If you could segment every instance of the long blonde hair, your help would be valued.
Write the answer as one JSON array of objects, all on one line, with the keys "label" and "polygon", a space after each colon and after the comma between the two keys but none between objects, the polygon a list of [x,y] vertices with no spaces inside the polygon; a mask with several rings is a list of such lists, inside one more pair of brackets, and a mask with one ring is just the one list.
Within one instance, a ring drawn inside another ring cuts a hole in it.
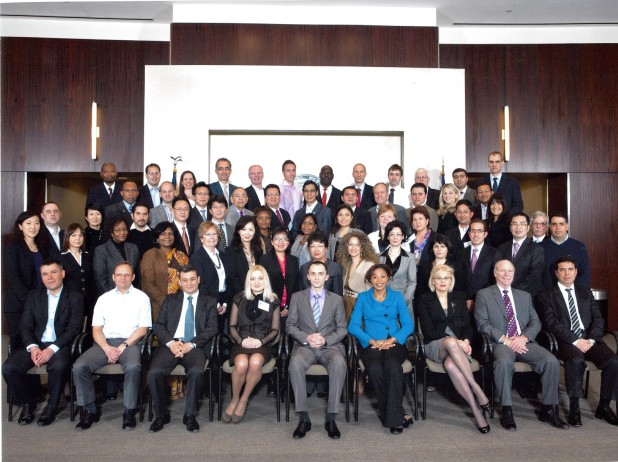
[{"label": "long blonde hair", "polygon": [[265,301],[272,302],[277,299],[277,295],[272,291],[272,288],[267,270],[262,266],[258,264],[253,266],[248,272],[246,277],[244,290],[245,296],[247,300],[253,300],[254,296],[251,290],[250,280],[251,278],[251,274],[257,271],[260,271],[264,277],[264,287],[263,298]]},{"label": "long blonde hair", "polygon": [[[455,185],[451,183],[446,183],[440,191],[439,200],[439,208],[436,213],[440,216],[444,216],[448,213],[454,213],[456,209],[456,204],[459,197],[460,193],[458,189]],[[444,189],[451,189],[455,194],[455,199],[454,203],[449,205],[445,203],[443,197],[443,193]]]}]

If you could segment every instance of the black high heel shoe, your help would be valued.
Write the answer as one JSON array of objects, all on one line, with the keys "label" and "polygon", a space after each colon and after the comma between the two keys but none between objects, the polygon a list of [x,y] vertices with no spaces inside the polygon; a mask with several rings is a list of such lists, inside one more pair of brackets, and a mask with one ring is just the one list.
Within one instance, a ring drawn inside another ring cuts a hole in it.
[{"label": "black high heel shoe", "polygon": [[405,417],[404,415],[403,425],[402,423],[403,428],[407,428],[413,425],[413,420],[411,416],[410,416]]},{"label": "black high heel shoe", "polygon": [[480,403],[479,406],[483,413],[484,418],[488,412],[489,413],[490,413],[492,406],[492,405],[491,401],[486,402],[488,403],[481,405]]},{"label": "black high heel shoe", "polygon": [[476,427],[480,433],[485,434],[489,433],[490,431],[490,426],[488,423],[488,425],[483,427],[479,427],[477,424]]}]

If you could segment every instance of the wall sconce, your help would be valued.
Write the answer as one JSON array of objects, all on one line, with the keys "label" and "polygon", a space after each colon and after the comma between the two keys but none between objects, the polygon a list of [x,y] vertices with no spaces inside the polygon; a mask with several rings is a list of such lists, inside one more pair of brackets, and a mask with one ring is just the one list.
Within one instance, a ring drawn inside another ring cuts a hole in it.
[{"label": "wall sconce", "polygon": [[97,103],[93,101],[92,103],[91,118],[91,156],[92,160],[97,160],[97,144],[100,133],[98,123],[98,110]]},{"label": "wall sconce", "polygon": [[509,107],[507,104],[504,108],[504,128],[502,131],[502,139],[504,142],[504,159],[507,163],[510,159],[510,118]]}]

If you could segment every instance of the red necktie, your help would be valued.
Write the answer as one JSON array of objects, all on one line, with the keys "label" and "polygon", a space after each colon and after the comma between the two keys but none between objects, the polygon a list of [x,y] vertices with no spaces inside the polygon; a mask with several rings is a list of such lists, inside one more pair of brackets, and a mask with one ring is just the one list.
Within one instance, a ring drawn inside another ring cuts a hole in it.
[{"label": "red necktie", "polygon": [[276,215],[282,226],[285,226],[283,218],[278,208],[276,211]]},{"label": "red necktie", "polygon": [[359,188],[356,189],[357,194],[356,207],[360,207],[361,197],[361,189]]},{"label": "red necktie", "polygon": [[322,203],[325,207],[327,204],[327,191],[325,187],[322,197]]},{"label": "red necktie", "polygon": [[186,231],[186,227],[183,226],[182,229],[182,235],[181,237],[187,253],[188,253],[190,248]]}]

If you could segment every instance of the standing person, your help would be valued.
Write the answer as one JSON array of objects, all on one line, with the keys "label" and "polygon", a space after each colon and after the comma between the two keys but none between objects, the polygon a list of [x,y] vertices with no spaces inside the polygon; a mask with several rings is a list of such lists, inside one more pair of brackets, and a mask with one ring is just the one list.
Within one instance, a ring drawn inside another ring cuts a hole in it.
[{"label": "standing person", "polygon": [[154,433],[163,429],[164,424],[169,423],[167,380],[170,373],[176,365],[181,364],[184,368],[187,376],[186,399],[183,421],[188,432],[198,432],[200,427],[196,419],[197,403],[203,384],[204,367],[209,353],[208,346],[217,332],[216,300],[199,291],[200,279],[195,269],[191,265],[181,267],[178,277],[180,289],[177,293],[168,295],[163,302],[159,319],[153,323],[153,331],[160,345],[154,351],[147,378],[154,405],[156,418],[151,425],[149,431]]},{"label": "standing person", "polygon": [[159,165],[155,163],[150,163],[145,167],[146,183],[139,190],[139,194],[136,202],[145,204],[149,210],[161,204],[161,201],[159,189],[159,183],[161,178],[161,174]]},{"label": "standing person", "polygon": [[263,168],[259,165],[253,165],[249,167],[248,174],[251,184],[245,188],[248,197],[248,201],[246,207],[247,209],[253,211],[255,214],[255,208],[265,205],[265,192],[262,184],[264,175]]},{"label": "standing person", "polygon": [[447,230],[444,234],[451,242],[455,248],[455,252],[459,255],[464,249],[470,245],[470,240],[468,231],[470,223],[474,215],[473,208],[471,202],[466,199],[461,199],[456,203],[455,216],[459,226]]},{"label": "standing person", "polygon": [[358,232],[364,234],[362,231],[356,228],[356,224],[354,220],[354,215],[350,206],[346,204],[341,204],[336,211],[335,219],[335,223],[332,228],[332,232],[329,236],[329,258],[334,261],[337,261],[337,250],[342,239],[350,232]]},{"label": "standing person", "polygon": [[133,222],[129,230],[127,241],[134,244],[138,247],[140,259],[143,257],[144,253],[154,247],[153,235],[152,231],[148,226],[148,220],[149,210],[146,204],[137,202],[134,206],[132,214]]},{"label": "standing person", "polygon": [[439,203],[440,205],[437,211],[439,218],[439,223],[437,232],[443,234],[449,229],[457,227],[458,223],[455,215],[456,205],[459,198],[459,191],[456,186],[450,183],[446,183],[442,188]]},{"label": "standing person", "polygon": [[175,239],[175,247],[187,255],[191,255],[194,247],[195,232],[196,226],[189,224],[188,220],[191,210],[191,206],[189,201],[185,196],[175,197],[172,204],[173,216],[173,228]]},{"label": "standing person", "polygon": [[294,239],[300,230],[300,224],[304,216],[308,213],[315,215],[318,226],[324,233],[328,234],[331,228],[333,219],[332,218],[331,209],[321,204],[317,199],[318,188],[317,184],[311,180],[307,180],[303,185],[303,190],[304,204],[296,212],[293,216],[293,220],[291,232]]},{"label": "standing person", "polygon": [[149,227],[154,228],[159,223],[163,221],[173,221],[173,213],[172,204],[175,197],[174,196],[175,189],[171,182],[163,182],[160,186],[160,191],[161,203],[149,211]]},{"label": "standing person", "polygon": [[227,283],[228,295],[233,298],[235,295],[243,290],[245,279],[248,271],[259,262],[264,252],[261,244],[261,240],[257,231],[257,227],[254,216],[244,216],[237,222],[231,244],[225,251],[224,261]]},{"label": "standing person", "polygon": [[122,198],[120,192],[122,187],[116,182],[117,176],[117,170],[114,164],[110,162],[106,162],[101,167],[100,174],[103,181],[90,188],[87,195],[86,204],[91,203],[98,203],[103,209],[115,203],[122,201]]},{"label": "standing person", "polygon": [[193,172],[188,170],[181,173],[179,184],[176,191],[176,197],[183,197],[188,200],[191,206],[195,206],[194,198],[192,193],[193,187],[197,182],[196,178]]},{"label": "standing person", "polygon": [[[356,193],[356,198],[355,207],[367,210],[376,205],[373,192],[373,187],[365,183],[366,174],[366,168],[362,163],[358,163],[353,166],[352,176],[354,180],[353,187]],[[342,198],[343,196],[343,190],[342,192]]]},{"label": "standing person", "polygon": [[345,381],[347,367],[343,342],[347,332],[343,302],[341,296],[332,293],[325,288],[325,282],[329,278],[325,262],[313,261],[309,265],[307,276],[311,287],[297,293],[292,297],[285,331],[293,338],[293,347],[289,362],[290,380],[294,391],[296,411],[299,415],[299,423],[293,434],[294,439],[302,438],[312,429],[307,404],[306,372],[312,364],[320,364],[326,368],[329,381],[328,402],[325,425],[328,436],[332,439],[338,439],[341,435],[335,421],[341,395]]},{"label": "standing person", "polygon": [[404,428],[413,424],[412,418],[404,413],[402,402],[404,391],[404,380],[402,366],[408,355],[408,350],[405,345],[407,337],[414,331],[414,323],[401,293],[388,287],[388,283],[391,271],[389,266],[382,264],[376,264],[367,272],[367,277],[373,288],[359,294],[349,325],[349,332],[360,342],[362,349],[360,354],[376,394],[380,416],[385,427],[389,427],[392,434],[401,434]]},{"label": "standing person", "polygon": [[253,216],[254,214],[252,211],[245,208],[248,198],[246,190],[243,188],[235,188],[232,192],[230,199],[231,203],[230,207],[229,207],[225,218],[225,222],[231,226],[235,226],[237,222],[241,217],[246,216]]},{"label": "standing person", "polygon": [[458,189],[460,193],[459,200],[468,200],[473,206],[476,200],[476,190],[468,186],[468,175],[466,170],[462,168],[455,168],[452,173],[453,183]]},{"label": "standing person", "polygon": [[312,260],[308,244],[308,240],[311,235],[312,234],[319,230],[316,218],[313,214],[306,214],[303,218],[301,223],[299,232],[291,248],[291,255],[297,257],[299,263],[299,267]]},{"label": "standing person", "polygon": [[85,238],[85,250],[93,257],[95,248],[103,243],[107,240],[108,236],[103,227],[103,209],[99,203],[88,203],[85,208],[85,220],[87,224],[84,230]]},{"label": "standing person", "polygon": [[344,284],[343,299],[347,322],[349,320],[357,298],[358,294],[372,288],[366,277],[367,271],[378,261],[378,257],[366,235],[359,233],[350,233],[344,236],[337,252],[337,258],[344,272]]},{"label": "standing person", "polygon": [[83,416],[75,429],[81,431],[89,429],[100,417],[95,402],[95,389],[93,381],[93,372],[107,364],[121,363],[124,374],[124,408],[122,430],[133,430],[136,426],[135,414],[137,409],[141,372],[140,347],[143,339],[151,325],[151,310],[148,296],[141,291],[133,287],[132,282],[135,277],[131,263],[122,260],[114,267],[112,276],[115,287],[102,295],[98,300],[95,306],[92,324],[92,336],[95,344],[78,358],[73,367],[73,376],[77,394],[77,404],[84,407]]},{"label": "standing person", "polygon": [[77,223],[71,223],[67,229],[63,246],[63,252],[60,257],[60,261],[64,270],[64,286],[73,291],[81,294],[83,298],[83,314],[91,321],[94,306],[96,302],[97,289],[94,280],[92,259],[92,255],[85,251],[85,241],[83,228]]},{"label": "standing person", "polygon": [[25,211],[20,214],[15,221],[13,233],[13,241],[3,249],[3,272],[6,276],[8,289],[3,308],[8,327],[11,347],[18,348],[21,344],[20,329],[23,311],[28,292],[42,285],[40,270],[41,263],[48,257],[47,246],[47,240],[40,234],[41,226],[39,215],[35,212]]},{"label": "standing person", "polygon": [[489,183],[493,193],[501,193],[504,197],[508,209],[513,213],[518,213],[523,211],[524,205],[518,180],[502,172],[505,162],[502,153],[498,151],[494,151],[488,154],[488,166],[491,173],[480,178],[477,183],[477,195],[478,193],[478,186],[482,183]]},{"label": "standing person", "polygon": [[122,201],[118,202],[106,207],[104,216],[105,220],[105,226],[107,229],[111,221],[120,216],[124,221],[128,229],[130,228],[133,222],[132,214],[133,208],[136,202],[138,194],[137,183],[130,181],[125,181],[122,186],[121,193]]},{"label": "standing person", "polygon": [[429,214],[430,218],[430,228],[437,232],[439,224],[439,218],[436,210],[428,205],[427,196],[427,191],[428,189],[426,185],[422,183],[414,183],[410,190],[410,196],[411,208],[406,209],[406,220],[400,220],[408,223],[410,220],[410,210],[415,207],[421,206],[425,207]]},{"label": "standing person", "polygon": [[411,220],[411,225],[414,233],[411,235],[409,244],[410,252],[414,254],[417,266],[421,265],[421,261],[430,259],[430,250],[436,235],[429,226],[430,220],[429,215],[425,207],[421,206],[413,208],[410,212]]},{"label": "standing person", "polygon": [[291,217],[289,212],[283,208],[280,207],[280,201],[281,195],[279,186],[274,184],[270,184],[265,187],[265,201],[271,213],[271,231],[275,228],[281,226],[287,228],[289,228]]},{"label": "standing person", "polygon": [[64,272],[61,263],[53,258],[41,262],[40,271],[43,286],[28,293],[25,304],[21,326],[21,335],[25,348],[12,351],[2,368],[3,376],[17,403],[23,406],[18,422],[21,426],[29,424],[34,420],[39,382],[38,376],[27,375],[27,371],[35,366],[47,365],[49,397],[47,404],[37,422],[41,426],[50,425],[55,419],[62,394],[71,366],[71,346],[74,339],[80,332],[82,325],[83,296],[78,292],[72,291],[63,285]]},{"label": "standing person", "polygon": [[333,186],[332,182],[334,178],[334,173],[332,167],[328,165],[321,166],[321,169],[319,175],[319,182],[320,182],[318,194],[318,200],[325,206],[329,207],[333,215],[335,215],[336,209],[341,203],[341,190]]},{"label": "standing person", "polygon": [[393,221],[386,226],[385,233],[387,239],[389,243],[389,248],[379,255],[378,262],[389,267],[390,271],[388,285],[390,289],[401,292],[408,308],[411,317],[414,319],[413,299],[416,286],[417,269],[416,260],[413,254],[408,253],[402,246],[407,240],[407,236],[404,224],[398,221]]},{"label": "standing person", "polygon": [[387,225],[396,219],[396,213],[394,207],[389,204],[381,205],[377,215],[377,219],[379,224],[379,229],[376,231],[369,234],[368,237],[373,246],[376,253],[380,253],[386,250],[389,244],[385,231]]},{"label": "standing person", "polygon": [[287,160],[282,164],[283,182],[279,185],[281,197],[280,201],[281,203],[281,207],[287,211],[291,217],[295,216],[296,211],[300,209],[302,204],[303,194],[302,190],[295,184],[296,172],[296,164],[291,160]]},{"label": "standing person", "polygon": [[43,221],[43,225],[41,229],[42,236],[47,239],[47,247],[50,256],[59,256],[62,250],[65,235],[65,231],[60,228],[59,224],[62,214],[58,205],[54,202],[51,201],[44,204],[41,211],[41,217]]},{"label": "standing person", "polygon": [[471,340],[473,333],[473,329],[467,309],[465,293],[453,291],[455,284],[455,273],[453,268],[447,265],[433,266],[429,280],[430,292],[425,293],[417,306],[417,311],[421,328],[425,342],[425,354],[428,359],[442,364],[459,394],[466,400],[472,411],[478,431],[483,434],[489,433],[490,427],[483,414],[490,410],[491,404],[489,400],[474,378],[469,359],[472,353]]},{"label": "standing person", "polygon": [[264,206],[259,206],[254,209],[254,214],[258,228],[259,234],[263,244],[266,253],[272,249],[271,222],[271,213],[269,208]]},{"label": "standing person", "polygon": [[232,384],[232,393],[231,400],[223,413],[222,420],[225,424],[231,422],[238,424],[243,420],[251,393],[262,378],[262,366],[271,360],[271,345],[278,338],[280,330],[280,303],[276,295],[271,288],[267,269],[257,264],[247,274],[244,290],[235,296],[230,315],[230,336],[233,342],[231,351],[230,364],[234,366],[231,376]]},{"label": "standing person", "polygon": [[372,228],[372,232],[379,230],[379,224],[377,218],[377,214],[379,211],[381,205],[386,204],[392,205],[395,208],[397,219],[407,224],[409,221],[406,214],[406,209],[400,205],[396,204],[391,204],[389,200],[388,188],[386,183],[381,182],[374,184],[373,190],[376,206],[372,207],[369,211],[371,218]]},{"label": "standing person", "polygon": [[215,171],[218,181],[212,183],[208,185],[212,196],[216,195],[220,195],[224,196],[228,204],[230,203],[231,193],[238,187],[228,182],[232,172],[232,164],[227,158],[218,158],[215,164]]},{"label": "standing person", "polygon": [[210,191],[205,182],[201,181],[194,185],[192,191],[195,203],[195,205],[191,210],[188,221],[196,230],[199,224],[210,219],[210,215],[208,211],[208,204],[211,196]]},{"label": "standing person", "polygon": [[372,224],[371,215],[368,210],[356,205],[358,202],[357,190],[356,193],[353,186],[345,186],[342,191],[342,203],[347,205],[354,211],[354,220],[356,224],[356,227],[360,229],[367,234],[371,233],[373,228]]},{"label": "standing person", "polygon": [[407,192],[401,185],[403,178],[403,170],[401,166],[397,164],[392,164],[388,170],[388,203],[399,205],[405,209],[410,205]]},{"label": "standing person", "polygon": [[486,220],[489,216],[489,201],[491,197],[494,193],[491,188],[491,184],[488,182],[481,182],[476,185],[477,194],[477,198],[476,205],[474,209],[474,218],[480,218]]},{"label": "standing person", "polygon": [[415,173],[415,183],[419,183],[424,185],[426,189],[426,203],[419,205],[424,205],[430,207],[436,211],[439,207],[440,191],[429,187],[430,176],[426,168],[418,168]]},{"label": "standing person", "polygon": [[487,239],[490,245],[495,248],[500,247],[503,243],[511,241],[513,237],[510,230],[510,214],[505,200],[501,193],[494,193],[489,202],[489,208],[490,212],[487,219],[488,225],[488,235]]},{"label": "standing person", "polygon": [[230,245],[232,241],[234,231],[234,227],[231,226],[224,222],[228,207],[227,201],[223,195],[215,195],[211,197],[209,204],[209,210],[211,217],[211,221],[217,228],[219,234],[218,243],[218,249],[222,252],[226,250]]}]

